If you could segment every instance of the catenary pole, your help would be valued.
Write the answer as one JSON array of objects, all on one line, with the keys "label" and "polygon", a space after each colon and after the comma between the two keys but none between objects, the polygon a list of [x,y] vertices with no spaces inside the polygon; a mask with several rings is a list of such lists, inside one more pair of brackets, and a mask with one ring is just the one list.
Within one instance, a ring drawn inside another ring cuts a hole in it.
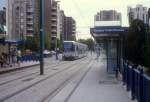
[{"label": "catenary pole", "polygon": [[43,57],[44,43],[44,0],[40,0],[40,75],[43,75],[44,73],[44,61]]}]

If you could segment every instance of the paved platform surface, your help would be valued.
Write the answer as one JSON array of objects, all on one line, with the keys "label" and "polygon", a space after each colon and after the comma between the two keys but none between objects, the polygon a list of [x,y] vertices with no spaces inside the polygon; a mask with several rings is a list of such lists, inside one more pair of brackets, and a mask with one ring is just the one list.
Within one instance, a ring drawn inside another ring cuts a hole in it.
[{"label": "paved platform surface", "polygon": [[116,79],[114,75],[107,74],[106,69],[106,60],[105,62],[102,58],[98,61],[96,61],[96,63],[93,67],[87,74],[83,80],[74,92],[70,97],[67,102],[133,102],[129,97],[128,93],[126,91],[122,85],[122,84],[121,80],[117,79]]}]

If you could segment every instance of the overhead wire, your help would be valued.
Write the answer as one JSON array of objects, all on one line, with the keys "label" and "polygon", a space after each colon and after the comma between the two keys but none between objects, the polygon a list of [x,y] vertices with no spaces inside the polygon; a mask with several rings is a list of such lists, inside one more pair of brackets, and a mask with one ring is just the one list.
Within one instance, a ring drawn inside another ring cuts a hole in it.
[{"label": "overhead wire", "polygon": [[[83,15],[82,11],[78,5],[79,4],[75,1],[77,0],[72,0],[73,2],[73,3],[77,9],[79,14],[83,21],[84,25],[88,25],[86,21],[85,22],[85,17]],[[90,28],[90,26],[80,26],[82,27],[78,27],[81,28]]]}]

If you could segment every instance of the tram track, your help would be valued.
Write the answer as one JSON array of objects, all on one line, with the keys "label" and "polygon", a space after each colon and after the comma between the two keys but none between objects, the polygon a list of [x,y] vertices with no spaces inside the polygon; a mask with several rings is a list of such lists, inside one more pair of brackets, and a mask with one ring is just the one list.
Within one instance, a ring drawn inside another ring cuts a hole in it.
[{"label": "tram track", "polygon": [[[44,78],[37,81],[29,85],[28,85],[25,87],[21,89],[16,91],[17,92],[13,92],[7,95],[0,98],[0,102],[2,102],[20,93],[38,84],[48,79],[53,77],[58,74],[68,70],[69,69],[73,68],[71,67],[75,65],[76,65],[77,62],[74,62],[74,63],[63,69],[54,73],[49,75]],[[78,61],[81,62],[81,60]],[[84,60],[83,59],[83,61],[84,61]]]},{"label": "tram track", "polygon": [[[27,74],[10,80],[3,82],[0,83],[0,86],[10,83],[9,83],[17,80],[22,79],[26,77],[29,77],[32,76],[32,75],[37,74],[39,73],[39,71],[33,72],[34,73]],[[56,69],[54,69],[56,67],[61,65],[64,65],[69,62],[61,62],[56,65],[53,66],[50,66],[48,65],[45,67],[45,71],[48,71],[48,70],[56,70]],[[21,71],[21,72],[25,72],[25,71]],[[85,60],[83,59],[80,61]],[[50,64],[50,65],[53,65],[53,64]],[[53,68],[53,69],[50,69],[50,68]],[[20,72],[20,71],[19,71]]]},{"label": "tram track", "polygon": [[83,70],[85,70],[81,76],[80,80],[78,82],[76,86],[75,84],[75,86],[72,90],[70,94],[68,96],[66,100],[67,100],[74,91],[78,86],[88,72],[91,68],[91,65],[94,63],[90,61],[89,60],[90,64],[89,62],[87,66],[89,67],[86,69],[82,68],[86,65],[79,66],[81,67],[69,77],[62,83],[58,86],[60,87],[58,87],[51,92],[44,98],[39,102],[50,102],[51,100],[51,98],[52,100],[54,96],[55,97],[62,89],[63,91],[63,88],[67,86],[69,82],[70,82],[75,78],[73,77],[77,77],[75,76],[80,74],[79,73]]},{"label": "tram track", "polygon": [[[11,71],[0,75],[0,78],[3,78],[8,76],[9,74],[9,76],[12,75],[18,74],[18,72],[25,72],[31,69],[32,68],[33,69],[37,69],[37,67],[39,68],[39,64],[38,66],[36,66],[30,67],[24,69],[24,68],[19,70],[13,71],[11,73]],[[45,66],[47,66],[47,64],[49,65],[53,65],[58,63],[62,63],[60,62],[53,62],[55,63],[50,63],[50,64],[46,63],[45,62]]]},{"label": "tram track", "polygon": [[[23,76],[17,77],[19,78],[15,78],[11,80],[10,80],[0,83],[0,86],[4,85],[13,81],[21,79],[32,75],[35,74],[39,73],[39,71],[37,71]],[[52,70],[48,68],[51,67],[56,67],[60,65],[64,65],[66,63],[62,63],[52,66],[47,66],[46,65],[45,70]],[[22,71],[20,72],[24,72],[26,71]]]}]

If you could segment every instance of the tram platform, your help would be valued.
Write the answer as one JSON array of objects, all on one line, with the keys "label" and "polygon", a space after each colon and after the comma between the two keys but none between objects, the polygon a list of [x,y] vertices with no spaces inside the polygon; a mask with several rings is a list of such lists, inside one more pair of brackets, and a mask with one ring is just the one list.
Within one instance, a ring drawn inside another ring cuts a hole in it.
[{"label": "tram platform", "polygon": [[122,83],[122,82],[121,78],[116,78],[115,75],[111,74],[108,74],[106,71],[106,61],[102,58],[97,61],[95,59],[95,63],[91,69],[87,74],[79,85],[76,89],[72,94],[68,100],[68,102],[135,102],[137,101],[132,101],[129,94],[126,90]]},{"label": "tram platform", "polygon": [[22,62],[19,64],[15,63],[11,65],[6,65],[8,66],[5,65],[4,67],[0,68],[0,74],[4,74],[5,73],[14,71],[19,70],[26,68],[37,66],[39,65],[39,61],[29,61],[27,62]]}]

